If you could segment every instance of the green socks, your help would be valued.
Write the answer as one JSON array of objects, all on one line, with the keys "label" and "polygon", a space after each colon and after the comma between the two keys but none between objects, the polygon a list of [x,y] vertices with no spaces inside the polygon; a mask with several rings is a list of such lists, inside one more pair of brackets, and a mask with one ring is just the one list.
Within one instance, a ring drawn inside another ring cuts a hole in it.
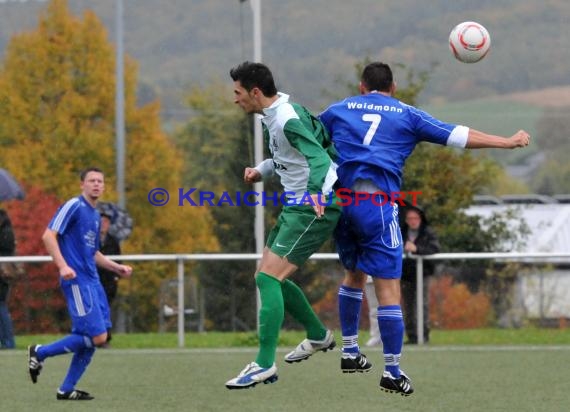
[{"label": "green socks", "polygon": [[289,280],[282,282],[260,271],[256,278],[256,284],[260,293],[261,307],[259,313],[259,351],[255,363],[264,368],[269,368],[274,364],[280,329],[283,322],[285,310],[304,326],[307,332],[307,338],[313,340],[323,340],[326,336],[326,328],[318,318],[312,308],[301,289],[296,284]]},{"label": "green socks", "polygon": [[304,326],[307,332],[307,338],[311,340],[321,340],[325,338],[327,330],[315,313],[302,290],[293,282],[289,280],[285,280],[281,285],[282,293],[285,309],[296,320]]},{"label": "green socks", "polygon": [[263,368],[269,368],[275,363],[275,355],[278,342],[279,334],[284,318],[284,302],[281,284],[279,280],[260,271],[256,277],[256,283],[260,293],[261,307],[259,313],[259,351],[256,359],[256,363]]}]

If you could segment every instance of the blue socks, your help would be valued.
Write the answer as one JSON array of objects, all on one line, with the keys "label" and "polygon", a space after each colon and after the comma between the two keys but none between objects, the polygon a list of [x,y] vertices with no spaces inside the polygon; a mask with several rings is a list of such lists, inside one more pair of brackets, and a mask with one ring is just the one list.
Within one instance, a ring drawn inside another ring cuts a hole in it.
[{"label": "blue socks", "polygon": [[75,334],[71,334],[66,336],[63,338],[50,344],[40,346],[37,351],[37,356],[39,361],[42,361],[47,358],[71,352],[75,353],[86,348],[93,348],[94,346],[92,340],[87,336]]},{"label": "blue socks", "polygon": [[363,296],[363,290],[342,285],[339,289],[338,295],[339,313],[342,335],[343,343],[342,352],[344,357],[348,357],[355,358],[360,352],[358,344],[358,334],[359,320]]},{"label": "blue socks", "polygon": [[94,347],[86,348],[74,353],[68,372],[59,390],[63,392],[69,392],[75,389],[75,386],[85,371],[91,360],[95,351]]},{"label": "blue socks", "polygon": [[85,371],[91,360],[95,351],[94,345],[90,337],[76,334],[71,334],[53,343],[39,346],[36,353],[39,361],[43,361],[47,358],[68,353],[74,353],[66,376],[59,390],[63,392],[69,392],[74,390],[75,386]]},{"label": "blue socks", "polygon": [[404,324],[400,305],[392,305],[388,306],[378,306],[378,319],[381,339],[383,344],[383,349],[385,365],[385,370],[389,371],[395,378],[400,378],[400,372],[399,365],[403,343],[404,329]]},{"label": "blue socks", "polygon": [[[395,378],[400,378],[400,372],[399,364],[403,345],[404,329],[404,323],[400,305],[378,306],[378,319],[381,339],[383,344],[383,349],[385,365],[385,370],[389,371]],[[353,288],[342,285],[339,289],[338,297],[339,305],[339,314],[341,326],[343,342],[342,352],[344,357],[356,357],[360,352],[358,344],[358,330],[363,294],[362,289]]]}]

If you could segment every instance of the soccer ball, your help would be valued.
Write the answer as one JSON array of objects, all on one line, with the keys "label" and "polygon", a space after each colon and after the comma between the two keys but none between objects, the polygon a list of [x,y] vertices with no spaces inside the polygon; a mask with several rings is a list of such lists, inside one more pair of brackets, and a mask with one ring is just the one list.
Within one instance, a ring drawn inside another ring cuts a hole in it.
[{"label": "soccer ball", "polygon": [[491,39],[487,30],[479,23],[469,21],[458,24],[451,32],[449,38],[449,46],[455,58],[464,63],[474,63],[479,61],[484,58],[490,49]]}]

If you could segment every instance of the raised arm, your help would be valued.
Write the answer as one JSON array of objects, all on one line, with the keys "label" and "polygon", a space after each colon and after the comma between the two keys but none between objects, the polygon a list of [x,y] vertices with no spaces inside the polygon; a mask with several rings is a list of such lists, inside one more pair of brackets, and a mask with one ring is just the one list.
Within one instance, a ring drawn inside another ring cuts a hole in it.
[{"label": "raised arm", "polygon": [[492,148],[511,149],[528,146],[530,142],[530,136],[525,130],[520,130],[510,137],[505,137],[487,134],[483,132],[470,128],[469,130],[466,148],[474,149],[485,148]]}]

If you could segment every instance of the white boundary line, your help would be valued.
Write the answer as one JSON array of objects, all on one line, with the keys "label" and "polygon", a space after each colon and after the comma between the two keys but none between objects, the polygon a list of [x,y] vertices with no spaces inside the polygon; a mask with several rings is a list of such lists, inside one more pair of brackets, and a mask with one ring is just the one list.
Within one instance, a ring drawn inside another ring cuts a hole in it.
[{"label": "white boundary line", "polygon": [[[476,346],[462,345],[455,345],[451,346],[423,346],[405,347],[403,353],[410,352],[511,352],[534,351],[548,352],[563,351],[570,351],[570,345],[480,345]],[[97,349],[98,355],[104,354],[113,356],[114,355],[134,354],[137,355],[165,355],[215,353],[229,354],[234,353],[256,353],[258,348],[251,347],[243,348],[184,348],[180,349],[176,348],[138,349]],[[28,351],[16,350],[0,350],[0,357],[5,356],[20,356]],[[381,347],[368,348],[368,347],[363,350],[366,352],[381,352]],[[277,349],[277,353],[286,353],[294,348],[282,348]]]}]

